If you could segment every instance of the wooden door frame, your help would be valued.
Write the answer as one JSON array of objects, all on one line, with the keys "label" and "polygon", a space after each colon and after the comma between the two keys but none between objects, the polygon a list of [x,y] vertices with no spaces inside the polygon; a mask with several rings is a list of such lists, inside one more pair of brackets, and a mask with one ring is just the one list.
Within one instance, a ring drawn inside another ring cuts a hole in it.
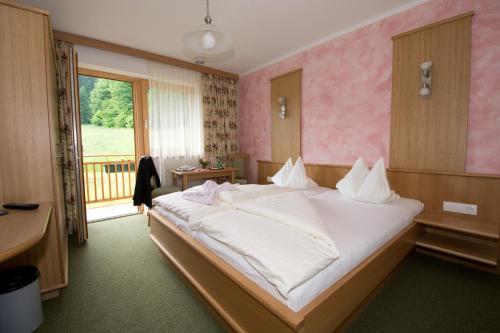
[{"label": "wooden door frame", "polygon": [[[134,126],[135,159],[137,164],[140,159],[143,155],[149,154],[149,142],[148,119],[148,102],[147,93],[149,86],[148,80],[140,78],[119,74],[98,70],[90,69],[79,67],[78,70],[78,75],[82,75],[106,79],[128,82],[132,84],[133,102]],[[143,207],[139,205],[138,210],[141,214],[143,211]],[[137,167],[135,171],[137,173]]]}]

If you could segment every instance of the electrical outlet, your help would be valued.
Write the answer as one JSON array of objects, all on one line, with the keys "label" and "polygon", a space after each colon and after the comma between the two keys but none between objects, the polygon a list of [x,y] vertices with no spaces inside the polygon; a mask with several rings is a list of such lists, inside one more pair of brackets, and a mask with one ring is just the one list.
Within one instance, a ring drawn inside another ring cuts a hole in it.
[{"label": "electrical outlet", "polygon": [[459,203],[453,202],[443,201],[443,211],[453,212],[458,213],[470,215],[477,215],[477,205],[471,204]]},{"label": "electrical outlet", "polygon": [[272,177],[271,176],[267,176],[267,182],[270,183],[272,182]]}]

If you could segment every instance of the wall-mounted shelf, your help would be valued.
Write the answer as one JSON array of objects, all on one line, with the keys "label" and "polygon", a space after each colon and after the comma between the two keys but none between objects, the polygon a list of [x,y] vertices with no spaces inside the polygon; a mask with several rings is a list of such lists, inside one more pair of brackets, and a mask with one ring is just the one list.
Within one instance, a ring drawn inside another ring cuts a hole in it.
[{"label": "wall-mounted shelf", "polygon": [[417,240],[416,245],[425,248],[478,262],[492,266],[497,266],[497,247],[484,243],[477,243],[451,237],[445,235],[426,233]]},{"label": "wall-mounted shelf", "polygon": [[415,221],[421,224],[443,229],[460,232],[467,234],[479,236],[495,240],[499,240],[499,234],[498,225],[479,221],[470,220],[458,217],[431,213],[420,213],[415,219]]},{"label": "wall-mounted shelf", "polygon": [[421,213],[414,219],[422,226],[416,244],[418,247],[468,260],[488,266],[497,267],[498,263],[498,249],[499,233],[497,225],[483,221],[474,220],[453,216],[431,213]]}]

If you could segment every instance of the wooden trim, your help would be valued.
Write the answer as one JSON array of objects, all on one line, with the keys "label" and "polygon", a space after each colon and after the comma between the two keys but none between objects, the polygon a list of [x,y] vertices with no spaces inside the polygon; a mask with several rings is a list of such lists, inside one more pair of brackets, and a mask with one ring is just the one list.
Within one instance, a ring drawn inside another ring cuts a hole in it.
[{"label": "wooden trim", "polygon": [[293,73],[298,72],[302,72],[303,70],[302,68],[298,68],[298,69],[291,70],[287,72],[280,74],[269,79],[271,81],[275,80]]},{"label": "wooden trim", "polygon": [[392,41],[393,40],[415,33],[419,32],[436,27],[436,26],[456,20],[461,19],[465,17],[474,16],[474,11],[468,11],[468,12],[449,18],[435,22],[431,24],[430,24],[405,32],[399,34],[391,37]]},{"label": "wooden trim", "polygon": [[265,330],[272,332],[330,332],[336,330],[382,282],[414,247],[418,227],[413,223],[390,240],[349,273],[331,286],[298,312],[294,312],[276,299],[229,264],[207,249],[201,244],[154,211],[150,211],[151,237],[154,243],[175,268],[218,314],[231,329],[237,332],[256,332]]},{"label": "wooden trim", "polygon": [[41,289],[41,294],[51,293],[52,292],[57,291],[61,289],[65,288],[68,286],[68,282],[64,282],[66,283],[62,283],[55,285],[51,286],[48,288]]},{"label": "wooden trim", "polygon": [[[471,173],[451,172],[442,171],[422,170],[403,169],[393,168],[387,168],[386,171],[405,173],[433,174],[434,175],[445,175],[461,177],[487,178],[496,179],[500,179],[500,175],[490,174]],[[352,165],[338,165],[315,163],[304,163],[305,166],[323,167],[327,167],[342,168],[348,169],[352,168]],[[282,162],[278,162],[267,160],[257,160],[256,163],[264,163],[282,165]]]},{"label": "wooden trim", "polygon": [[2,4],[11,7],[21,9],[48,16],[50,16],[50,13],[46,10],[45,10],[32,6],[21,4],[15,1],[7,0],[0,0],[0,4]]},{"label": "wooden trim", "polygon": [[60,31],[54,31],[53,33],[55,39],[91,47],[99,49],[122,54],[154,61],[192,70],[204,73],[217,75],[237,80],[240,77],[236,74],[204,66],[199,65],[174,58],[153,53],[118,44],[108,42],[92,38]]}]

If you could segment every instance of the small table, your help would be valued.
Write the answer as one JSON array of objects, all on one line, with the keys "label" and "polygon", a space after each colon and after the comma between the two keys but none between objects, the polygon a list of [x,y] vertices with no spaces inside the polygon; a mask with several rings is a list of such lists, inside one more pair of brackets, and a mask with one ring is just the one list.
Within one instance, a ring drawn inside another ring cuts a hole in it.
[{"label": "small table", "polygon": [[229,177],[231,183],[234,183],[235,173],[239,169],[231,168],[225,168],[221,169],[196,169],[192,171],[183,171],[169,170],[172,174],[174,186],[177,184],[177,178],[180,177],[182,178],[182,191],[186,190],[189,186],[189,182],[195,180],[199,180],[225,177]]}]

